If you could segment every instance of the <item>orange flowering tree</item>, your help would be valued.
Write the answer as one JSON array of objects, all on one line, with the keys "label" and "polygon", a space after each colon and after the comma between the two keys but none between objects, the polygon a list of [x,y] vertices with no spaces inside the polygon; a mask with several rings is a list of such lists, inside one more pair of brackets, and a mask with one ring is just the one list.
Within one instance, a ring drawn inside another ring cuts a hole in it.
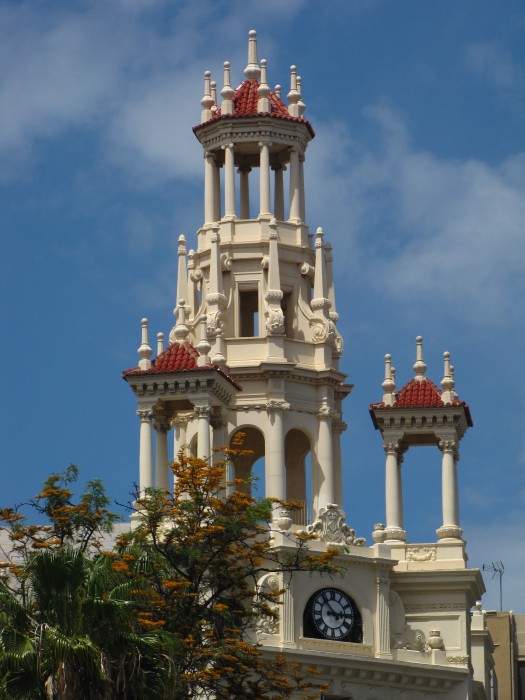
[{"label": "orange flowering tree", "polygon": [[160,632],[145,634],[137,624],[138,603],[132,591],[137,586],[112,568],[111,559],[99,553],[102,536],[107,535],[117,517],[107,509],[108,501],[100,481],[89,482],[76,503],[70,488],[78,476],[78,469],[71,465],[64,473],[51,475],[41,491],[30,504],[45,523],[37,525],[27,523],[26,518],[13,508],[0,509],[0,528],[10,545],[2,547],[2,555],[6,560],[0,563],[0,697],[4,700],[51,698],[62,700],[130,698],[163,698],[170,671],[171,637]]},{"label": "orange flowering tree", "polygon": [[139,572],[147,585],[141,590],[142,606],[137,620],[144,630],[170,632],[174,641],[174,671],[170,697],[224,699],[282,699],[292,697],[317,698],[325,686],[315,681],[315,669],[300,668],[280,655],[265,655],[263,647],[257,646],[255,633],[258,620],[276,618],[284,591],[266,589],[257,585],[263,574],[314,571],[329,574],[338,573],[333,561],[335,551],[317,557],[308,551],[308,536],[294,538],[294,547],[272,547],[271,519],[274,503],[269,499],[258,501],[246,494],[241,481],[225,482],[225,462],[211,463],[180,453],[173,466],[174,492],[149,490],[137,502],[136,528],[119,540],[112,566],[133,581]]}]

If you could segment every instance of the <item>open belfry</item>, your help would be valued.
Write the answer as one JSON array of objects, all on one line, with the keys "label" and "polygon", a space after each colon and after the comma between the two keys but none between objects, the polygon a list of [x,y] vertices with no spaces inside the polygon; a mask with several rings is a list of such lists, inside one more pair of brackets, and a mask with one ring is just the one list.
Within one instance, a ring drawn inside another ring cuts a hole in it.
[{"label": "open belfry", "polygon": [[[417,338],[413,378],[398,391],[390,355],[386,355],[382,400],[369,406],[373,425],[380,432],[385,452],[385,524],[376,524],[371,547],[347,522],[343,508],[342,479],[360,466],[346,463],[341,456],[342,405],[352,389],[340,367],[344,343],[337,326],[332,247],[319,227],[312,233],[307,225],[304,177],[307,146],[316,134],[305,116],[301,79],[294,65],[290,68],[289,89],[270,87],[267,61],[258,59],[256,33],[249,31],[248,61],[242,82],[236,87],[226,61],[220,89],[205,72],[200,123],[193,128],[204,154],[204,213],[194,246],[189,251],[184,235],[179,237],[174,326],[165,345],[163,333],[157,333],[155,354],[150,344],[147,319],[143,319],[138,367],[123,372],[137,399],[140,425],[139,487],[170,488],[169,462],[182,450],[213,460],[213,449],[228,446],[251,450],[249,455],[232,457],[230,478],[249,479],[256,462],[265,461],[258,495],[303,504],[304,508],[290,511],[276,504],[269,536],[284,553],[298,545],[294,533],[301,529],[317,536],[309,545],[314,553],[341,546],[337,561],[347,575],[329,578],[302,572],[286,577],[268,572],[257,585],[285,592],[276,618],[260,619],[254,639],[268,655],[281,651],[291,660],[316,668],[330,687],[326,700],[450,698],[456,700],[489,698],[492,672],[491,642],[478,601],[485,589],[478,569],[469,569],[460,525],[457,468],[460,441],[473,422],[467,404],[458,398],[449,353],[445,353],[441,389],[427,377],[421,337]],[[436,542],[412,543],[403,523],[402,454],[414,447],[442,452],[442,522],[436,523]]]}]

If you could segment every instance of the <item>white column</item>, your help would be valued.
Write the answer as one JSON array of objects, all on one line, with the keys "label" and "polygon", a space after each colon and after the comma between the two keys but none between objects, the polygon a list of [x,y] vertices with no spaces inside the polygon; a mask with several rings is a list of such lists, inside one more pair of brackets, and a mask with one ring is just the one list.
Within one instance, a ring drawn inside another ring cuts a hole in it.
[{"label": "white column", "polygon": [[136,412],[140,419],[140,436],[139,459],[139,484],[140,494],[143,495],[145,489],[153,487],[153,464],[152,441],[152,427],[153,411],[149,408],[144,409],[140,409]]},{"label": "white column", "polygon": [[285,166],[279,164],[272,167],[275,173],[274,180],[274,215],[277,220],[282,221],[284,220],[284,190],[283,173],[285,169]]},{"label": "white column", "polygon": [[293,222],[299,222],[301,218],[300,189],[299,160],[299,155],[296,148],[292,148],[290,152],[290,209],[289,220]]},{"label": "white column", "polygon": [[197,437],[198,443],[197,445],[198,459],[209,460],[211,456],[210,433],[210,420],[211,408],[208,406],[196,406],[194,410],[198,418],[198,430]]},{"label": "white column", "polygon": [[240,219],[250,219],[249,187],[249,174],[252,169],[248,166],[241,166],[238,170],[240,177]]},{"label": "white column", "polygon": [[330,504],[334,503],[333,453],[332,436],[332,419],[333,411],[327,407],[323,407],[318,412],[319,423],[318,424],[318,435],[317,454],[320,471],[320,476],[318,506],[319,508],[325,508]]},{"label": "white column", "polygon": [[266,405],[269,417],[269,429],[266,434],[265,459],[265,496],[271,498],[286,500],[285,471],[284,430],[284,411],[289,409],[289,404],[283,401],[271,400]]},{"label": "white column", "polygon": [[224,216],[226,218],[232,218],[236,216],[235,197],[235,180],[234,157],[234,143],[223,146],[225,157],[224,184],[225,199]]},{"label": "white column", "polygon": [[333,431],[333,462],[334,484],[334,502],[341,507],[343,506],[342,485],[342,470],[341,447],[341,433],[348,427],[344,422],[339,419],[333,421],[332,429]]},{"label": "white column", "polygon": [[401,464],[402,458],[399,451],[399,446],[397,442],[384,443],[386,458],[385,490],[386,504],[386,521],[387,541],[404,541],[406,537],[406,533],[403,529],[403,504],[402,495]]},{"label": "white column", "polygon": [[215,222],[221,220],[221,195],[220,172],[221,168],[219,164],[214,161],[213,166],[213,199],[214,203],[213,206],[213,221]]},{"label": "white column", "polygon": [[304,155],[299,155],[299,201],[300,217],[303,223],[307,222],[306,221],[305,206],[305,198],[304,175]]},{"label": "white column", "polygon": [[267,142],[259,142],[260,152],[260,212],[259,216],[264,217],[271,217],[270,190],[270,166],[269,149],[271,144]]},{"label": "white column", "polygon": [[168,470],[168,464],[169,460],[168,453],[168,424],[164,421],[159,421],[157,417],[155,422],[156,438],[156,453],[155,476],[155,487],[158,489],[169,489]]},{"label": "white column", "polygon": [[204,156],[205,158],[205,176],[204,199],[204,216],[206,225],[213,223],[215,211],[214,202],[214,160],[213,155],[209,152],[205,152]]},{"label": "white column", "polygon": [[449,440],[443,440],[438,444],[442,453],[442,501],[443,525],[436,531],[440,539],[449,538],[461,539],[462,531],[459,525],[459,506],[457,476],[457,445],[455,441]]},{"label": "white column", "polygon": [[377,593],[376,637],[378,642],[377,647],[378,655],[385,657],[391,657],[390,636],[390,619],[389,596],[390,582],[387,570],[383,569],[380,574],[376,579]]}]

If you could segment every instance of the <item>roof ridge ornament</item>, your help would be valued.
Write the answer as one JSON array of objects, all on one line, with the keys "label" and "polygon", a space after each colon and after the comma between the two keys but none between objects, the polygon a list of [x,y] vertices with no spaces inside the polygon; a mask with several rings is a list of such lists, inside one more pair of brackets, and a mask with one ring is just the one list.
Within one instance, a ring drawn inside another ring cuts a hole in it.
[{"label": "roof ridge ornament", "polygon": [[260,80],[261,71],[258,63],[257,54],[257,44],[256,31],[252,29],[249,32],[248,55],[248,63],[244,71],[244,73],[249,81]]},{"label": "roof ridge ornament", "polygon": [[211,94],[211,71],[205,71],[204,76],[204,94],[201,100],[201,104],[202,108],[201,113],[201,123],[205,122],[212,118],[213,114],[212,108],[214,104],[214,101]]},{"label": "roof ridge ornament", "polygon": [[446,351],[444,354],[444,376],[440,383],[443,391],[441,399],[444,404],[448,404],[452,402],[457,398],[454,389],[455,385],[452,368],[450,362],[450,352]]},{"label": "roof ridge ornament", "polygon": [[301,96],[298,90],[297,81],[297,68],[294,64],[290,68],[290,90],[286,97],[290,103],[288,107],[288,112],[290,116],[296,117],[300,116],[299,112],[299,108],[298,104],[301,98]]},{"label": "roof ridge ornament", "polygon": [[151,357],[153,350],[149,344],[148,337],[148,319],[144,317],[141,321],[142,331],[141,344],[137,351],[141,358],[138,365],[141,370],[148,370],[151,366],[151,362],[149,358]]},{"label": "roof ridge ornament", "polygon": [[423,359],[423,353],[422,346],[423,340],[422,336],[417,336],[416,341],[416,361],[413,366],[413,370],[416,372],[415,380],[419,381],[423,381],[425,378],[425,374],[427,366]]},{"label": "roof ridge ornament", "polygon": [[382,387],[384,391],[383,402],[386,406],[392,406],[395,402],[396,398],[395,393],[395,371],[391,365],[391,354],[385,354],[385,378],[382,384]]},{"label": "roof ridge ornament", "polygon": [[224,79],[223,77],[224,84],[220,93],[222,98],[221,107],[221,114],[233,115],[233,106],[232,99],[235,93],[235,91],[231,85],[230,70],[230,61],[225,61],[223,65],[224,73]]},{"label": "roof ridge ornament", "polygon": [[258,113],[269,113],[271,110],[269,96],[271,91],[267,82],[267,63],[266,59],[261,59],[261,81],[257,90],[258,100],[257,107]]}]

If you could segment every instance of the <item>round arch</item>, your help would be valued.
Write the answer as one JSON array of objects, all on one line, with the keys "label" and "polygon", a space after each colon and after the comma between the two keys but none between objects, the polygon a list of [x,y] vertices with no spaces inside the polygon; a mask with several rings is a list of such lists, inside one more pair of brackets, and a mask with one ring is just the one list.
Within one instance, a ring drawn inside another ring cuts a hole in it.
[{"label": "round arch", "polygon": [[251,425],[237,427],[230,435],[228,444],[230,449],[235,450],[239,450],[240,454],[232,455],[231,459],[232,469],[232,477],[235,479],[240,479],[244,482],[237,486],[237,490],[251,495],[251,487],[250,478],[252,475],[252,469],[255,463],[265,455],[265,440],[263,432]]}]

